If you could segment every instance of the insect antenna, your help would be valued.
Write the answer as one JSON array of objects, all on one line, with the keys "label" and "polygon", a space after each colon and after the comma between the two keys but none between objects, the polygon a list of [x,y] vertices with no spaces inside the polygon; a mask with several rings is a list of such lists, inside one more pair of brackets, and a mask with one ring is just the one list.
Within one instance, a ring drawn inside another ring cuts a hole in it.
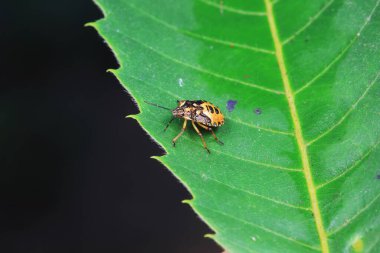
[{"label": "insect antenna", "polygon": [[172,111],[172,109],[167,108],[157,104],[147,101],[144,100],[144,102],[150,105],[155,106],[159,108],[161,108],[167,110]]}]

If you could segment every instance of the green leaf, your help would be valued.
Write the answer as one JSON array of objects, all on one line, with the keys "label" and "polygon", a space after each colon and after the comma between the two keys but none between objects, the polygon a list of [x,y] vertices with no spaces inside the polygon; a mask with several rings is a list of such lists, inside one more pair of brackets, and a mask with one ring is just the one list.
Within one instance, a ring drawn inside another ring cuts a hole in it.
[{"label": "green leaf", "polygon": [[[104,19],[92,24],[111,47],[121,65],[120,69],[112,71],[136,101],[141,113],[133,116],[142,126],[166,151],[167,155],[156,158],[171,170],[193,195],[194,199],[186,201],[216,233],[210,236],[230,253],[263,252],[380,252],[380,83],[379,79],[380,61],[380,15],[379,0],[315,0],[311,1],[269,0],[95,0],[105,14]],[[227,122],[215,133],[226,145],[219,146],[209,133],[203,132],[211,154],[206,153],[198,136],[190,127],[173,148],[170,140],[179,133],[182,123],[178,120],[170,126],[167,132],[162,131],[171,117],[171,113],[142,102],[146,100],[175,109],[177,99],[202,99],[210,101],[222,109]],[[235,109],[229,112],[225,106],[229,100],[237,101]]]}]

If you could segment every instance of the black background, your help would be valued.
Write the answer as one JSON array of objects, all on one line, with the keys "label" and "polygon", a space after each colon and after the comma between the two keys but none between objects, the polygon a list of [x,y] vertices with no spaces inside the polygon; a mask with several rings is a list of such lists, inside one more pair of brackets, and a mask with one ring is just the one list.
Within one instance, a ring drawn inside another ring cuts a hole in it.
[{"label": "black background", "polygon": [[104,71],[109,68],[117,68],[117,64],[111,52],[93,28],[85,28],[83,24],[101,18],[101,13],[90,0],[54,1],[50,0],[18,1],[1,2],[0,17],[1,75],[0,116],[0,252],[166,252],[193,253],[220,252],[219,248],[212,240],[203,238],[203,234],[211,232],[187,205],[181,204],[181,200],[191,198],[184,188],[162,165],[149,156],[163,154],[133,119],[125,119],[125,115],[138,113],[131,99],[112,75]]}]

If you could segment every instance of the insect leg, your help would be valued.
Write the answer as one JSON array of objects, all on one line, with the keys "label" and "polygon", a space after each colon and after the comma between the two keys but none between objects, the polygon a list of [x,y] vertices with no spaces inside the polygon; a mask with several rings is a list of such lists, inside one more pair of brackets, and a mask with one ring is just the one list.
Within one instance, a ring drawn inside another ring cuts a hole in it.
[{"label": "insect leg", "polygon": [[209,148],[208,150],[207,145],[204,139],[202,134],[199,130],[194,123],[194,121],[192,121],[192,124],[196,132],[197,132],[201,139],[204,147],[207,151],[209,153],[210,153]]},{"label": "insect leg", "polygon": [[224,145],[224,143],[218,139],[214,132],[212,128],[209,128],[209,129],[211,132],[213,136],[217,143],[221,144],[219,145]]},{"label": "insect leg", "polygon": [[202,123],[197,122],[198,125],[203,128],[209,131],[209,127],[206,126],[201,124]]},{"label": "insect leg", "polygon": [[165,132],[169,126],[175,118],[176,117],[172,117],[171,119],[167,124],[164,130]]},{"label": "insect leg", "polygon": [[198,125],[207,130],[211,132],[214,138],[219,144],[224,145],[224,143],[218,139],[214,132],[212,128],[206,126],[199,123],[197,123]]},{"label": "insect leg", "polygon": [[175,143],[178,139],[184,132],[186,128],[187,122],[187,121],[185,118],[183,125],[183,126],[180,133],[172,140],[173,145],[175,148]]}]

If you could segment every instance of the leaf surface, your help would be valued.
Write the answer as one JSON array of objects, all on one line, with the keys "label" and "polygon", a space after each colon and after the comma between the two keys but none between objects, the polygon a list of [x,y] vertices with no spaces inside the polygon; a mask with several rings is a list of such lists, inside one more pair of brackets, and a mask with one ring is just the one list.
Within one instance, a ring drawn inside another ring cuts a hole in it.
[{"label": "leaf surface", "polygon": [[[219,0],[95,0],[105,14],[104,19],[92,24],[111,47],[121,67],[113,72],[138,104],[141,113],[133,116],[142,126],[166,151],[167,155],[157,158],[173,172],[193,195],[194,199],[187,201],[216,233],[211,236],[230,253],[270,252],[380,252],[380,83],[379,79],[380,61],[380,17],[379,0],[324,0],[302,1],[278,0],[224,0],[221,7]],[[219,146],[210,134],[203,132],[212,155],[206,153],[197,134],[188,125],[188,129],[173,148],[170,140],[179,133],[183,122],[175,121],[165,133],[164,128],[171,117],[170,112],[145,104],[144,99],[174,109],[178,99],[206,100],[220,106],[225,116],[227,123],[215,132],[225,145]],[[234,109],[226,107],[230,100],[237,102]]]}]

